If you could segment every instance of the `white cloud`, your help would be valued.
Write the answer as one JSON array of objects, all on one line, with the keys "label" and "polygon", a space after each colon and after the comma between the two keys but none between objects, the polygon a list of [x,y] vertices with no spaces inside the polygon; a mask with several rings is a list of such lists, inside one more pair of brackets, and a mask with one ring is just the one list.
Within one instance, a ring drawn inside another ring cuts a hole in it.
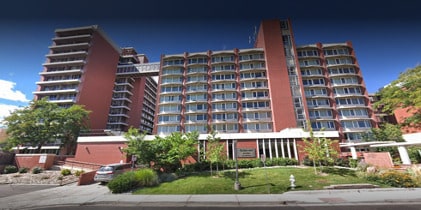
[{"label": "white cloud", "polygon": [[10,115],[10,112],[15,111],[17,109],[21,109],[22,107],[11,105],[4,104],[0,104],[0,126],[1,128],[3,126],[2,122],[5,116],[6,117]]},{"label": "white cloud", "polygon": [[28,102],[30,101],[27,99],[25,94],[18,90],[14,90],[16,83],[10,81],[2,80],[0,78],[0,99],[5,99],[13,101]]}]

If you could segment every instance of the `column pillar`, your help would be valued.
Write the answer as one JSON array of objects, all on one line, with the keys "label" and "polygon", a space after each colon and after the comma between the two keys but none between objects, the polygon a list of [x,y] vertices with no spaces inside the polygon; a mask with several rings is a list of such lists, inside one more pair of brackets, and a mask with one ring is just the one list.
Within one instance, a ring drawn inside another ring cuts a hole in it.
[{"label": "column pillar", "polygon": [[351,146],[350,148],[352,159],[357,159],[357,154],[355,146]]},{"label": "column pillar", "polygon": [[398,146],[398,149],[399,153],[402,163],[402,164],[409,165],[411,164],[411,161],[409,157],[408,152],[405,146]]}]

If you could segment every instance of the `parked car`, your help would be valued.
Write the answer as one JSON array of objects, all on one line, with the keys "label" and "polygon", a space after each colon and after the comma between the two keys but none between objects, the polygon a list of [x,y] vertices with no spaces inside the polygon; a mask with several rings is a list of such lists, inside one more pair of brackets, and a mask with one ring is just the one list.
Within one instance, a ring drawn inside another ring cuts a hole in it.
[{"label": "parked car", "polygon": [[101,166],[96,172],[94,179],[95,182],[101,182],[102,184],[106,183],[110,181],[114,178],[131,168],[131,164],[129,163],[117,163],[113,164],[110,164]]}]

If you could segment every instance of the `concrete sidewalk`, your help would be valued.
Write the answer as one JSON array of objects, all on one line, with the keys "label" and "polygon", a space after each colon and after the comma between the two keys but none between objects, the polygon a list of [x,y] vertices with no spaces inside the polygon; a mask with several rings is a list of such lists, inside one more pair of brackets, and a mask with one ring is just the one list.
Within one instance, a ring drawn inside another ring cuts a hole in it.
[{"label": "concrete sidewalk", "polygon": [[62,186],[28,193],[0,198],[0,209],[16,209],[31,208],[64,205],[104,205],[162,206],[264,206],[270,206],[293,205],[297,206],[314,205],[349,205],[382,203],[399,204],[406,203],[421,204],[421,188],[390,188],[339,190],[290,191],[282,194],[240,194],[206,195],[133,195],[129,193],[123,194],[111,194],[107,187],[96,184],[83,186],[77,186],[75,183],[70,185]]}]

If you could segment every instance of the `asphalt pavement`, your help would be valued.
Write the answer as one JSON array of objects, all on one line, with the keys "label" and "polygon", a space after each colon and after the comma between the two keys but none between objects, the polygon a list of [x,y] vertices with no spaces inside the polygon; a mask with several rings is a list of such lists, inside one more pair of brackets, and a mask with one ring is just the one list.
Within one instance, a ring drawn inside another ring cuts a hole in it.
[{"label": "asphalt pavement", "polygon": [[14,195],[4,197],[0,197],[0,209],[35,209],[43,207],[52,209],[55,206],[94,206],[98,205],[105,206],[136,206],[140,207],[163,206],[181,207],[202,206],[236,206],[240,207],[261,206],[324,206],[341,205],[345,206],[354,205],[388,204],[392,205],[421,204],[421,188],[386,188],[364,189],[330,190],[296,191],[291,191],[281,194],[228,194],[206,195],[132,195],[131,193],[117,194],[112,194],[106,186],[95,184],[80,186],[74,184],[60,186]]}]

